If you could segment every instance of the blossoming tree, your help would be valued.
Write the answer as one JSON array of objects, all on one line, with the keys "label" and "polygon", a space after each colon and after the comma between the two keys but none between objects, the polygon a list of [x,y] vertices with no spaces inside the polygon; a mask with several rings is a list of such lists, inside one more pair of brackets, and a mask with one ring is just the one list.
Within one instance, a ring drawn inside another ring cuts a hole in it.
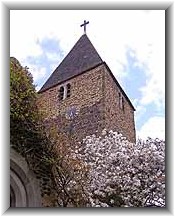
[{"label": "blossoming tree", "polygon": [[120,134],[116,132],[103,130],[102,135],[98,137],[94,135],[86,137],[83,142],[75,146],[73,152],[73,157],[83,162],[88,170],[86,185],[84,185],[84,191],[89,201],[87,206],[94,207],[147,207],[145,206],[161,207],[165,207],[165,142],[158,139],[154,140],[149,138],[147,141],[139,141],[135,144],[129,142]]}]

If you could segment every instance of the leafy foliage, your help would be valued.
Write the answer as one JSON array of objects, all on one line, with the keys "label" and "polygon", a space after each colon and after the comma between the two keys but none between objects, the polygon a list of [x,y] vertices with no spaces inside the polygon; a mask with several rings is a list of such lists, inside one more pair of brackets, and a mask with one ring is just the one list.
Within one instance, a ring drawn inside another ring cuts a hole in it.
[{"label": "leafy foliage", "polygon": [[81,184],[83,183],[83,175],[85,170],[80,170],[84,167],[80,167],[80,162],[70,157],[70,150],[68,146],[69,140],[65,142],[62,141],[62,135],[59,135],[56,127],[47,127],[47,124],[43,124],[42,116],[37,105],[37,95],[33,81],[32,76],[27,68],[23,68],[15,58],[11,58],[10,61],[10,133],[11,147],[18,151],[26,160],[31,169],[35,172],[37,177],[40,181],[43,200],[45,206],[64,206],[62,207],[71,206],[80,207],[85,206],[86,202],[84,202]]},{"label": "leafy foliage", "polygon": [[53,178],[52,169],[55,154],[52,147],[50,142],[46,135],[44,125],[43,127],[41,115],[37,107],[37,95],[31,74],[26,67],[24,68],[21,66],[18,60],[14,58],[10,58],[10,140],[11,148],[13,148],[23,156],[26,160],[29,166],[37,175],[40,180],[42,193],[43,195],[47,194],[51,194],[54,190]]},{"label": "leafy foliage", "polygon": [[58,130],[56,126],[51,126],[53,127],[48,127],[48,137],[51,142],[52,140],[52,146],[54,150],[54,160],[52,168],[52,172],[54,179],[54,185],[57,193],[57,197],[56,202],[57,206],[66,207],[85,207],[87,203],[87,197],[85,197],[83,190],[84,185],[86,182],[86,177],[87,169],[84,164],[84,163],[75,158],[71,157],[73,149],[72,150],[74,140],[72,136],[71,139],[62,133],[58,133]]},{"label": "leafy foliage", "polygon": [[36,139],[37,135],[37,132],[36,125],[38,121],[38,115],[36,105],[36,100],[37,98],[34,85],[32,83],[33,81],[30,72],[28,72],[27,68],[23,68],[20,64],[15,58],[11,58],[10,61],[10,136],[11,143],[20,153],[24,154],[25,151],[27,151],[29,144],[33,143],[32,138]]}]

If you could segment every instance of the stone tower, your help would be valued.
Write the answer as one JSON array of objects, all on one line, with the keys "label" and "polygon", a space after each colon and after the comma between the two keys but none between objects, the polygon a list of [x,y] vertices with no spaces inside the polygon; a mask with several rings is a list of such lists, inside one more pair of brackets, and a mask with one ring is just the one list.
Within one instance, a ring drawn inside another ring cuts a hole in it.
[{"label": "stone tower", "polygon": [[83,34],[60,64],[51,75],[49,78],[39,91],[39,97],[38,104],[44,115],[46,122],[52,124],[53,122],[57,124],[60,132],[61,133],[74,136],[77,141],[81,141],[85,136],[93,134],[99,133],[104,129],[120,132],[131,142],[135,142],[135,133],[134,112],[135,110],[131,102],[123,90],[107,65],[101,58],[85,33]]}]

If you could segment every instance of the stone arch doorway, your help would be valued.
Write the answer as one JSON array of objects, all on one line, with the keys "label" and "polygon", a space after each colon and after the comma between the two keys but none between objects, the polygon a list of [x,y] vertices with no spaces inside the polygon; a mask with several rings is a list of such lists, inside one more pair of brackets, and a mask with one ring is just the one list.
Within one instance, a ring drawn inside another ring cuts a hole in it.
[{"label": "stone arch doorway", "polygon": [[35,176],[35,175],[29,168],[24,158],[18,154],[15,150],[11,149],[10,152],[10,207],[41,207],[41,196],[39,183]]}]

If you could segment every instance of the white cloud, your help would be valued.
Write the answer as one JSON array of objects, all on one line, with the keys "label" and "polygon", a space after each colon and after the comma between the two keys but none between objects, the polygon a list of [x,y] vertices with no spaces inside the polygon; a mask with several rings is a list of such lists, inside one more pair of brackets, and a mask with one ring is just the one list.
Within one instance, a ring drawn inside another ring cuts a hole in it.
[{"label": "white cloud", "polygon": [[145,138],[150,137],[154,139],[156,138],[163,139],[164,141],[165,137],[165,119],[166,118],[162,117],[154,116],[156,117],[152,117],[141,127],[140,131],[137,132],[137,138],[147,139]]},{"label": "white cloud", "polygon": [[146,82],[146,86],[145,86],[140,89],[142,93],[142,98],[140,103],[145,106],[146,105],[153,103],[157,106],[157,110],[159,110],[164,109],[165,103],[165,79],[163,74],[161,78],[161,75],[159,78],[155,78],[155,76],[153,76]]},{"label": "white cloud", "polygon": [[58,54],[56,53],[51,52],[53,53],[49,52],[47,52],[46,55],[49,61],[50,59],[50,62],[58,62],[59,58],[58,60]]}]

